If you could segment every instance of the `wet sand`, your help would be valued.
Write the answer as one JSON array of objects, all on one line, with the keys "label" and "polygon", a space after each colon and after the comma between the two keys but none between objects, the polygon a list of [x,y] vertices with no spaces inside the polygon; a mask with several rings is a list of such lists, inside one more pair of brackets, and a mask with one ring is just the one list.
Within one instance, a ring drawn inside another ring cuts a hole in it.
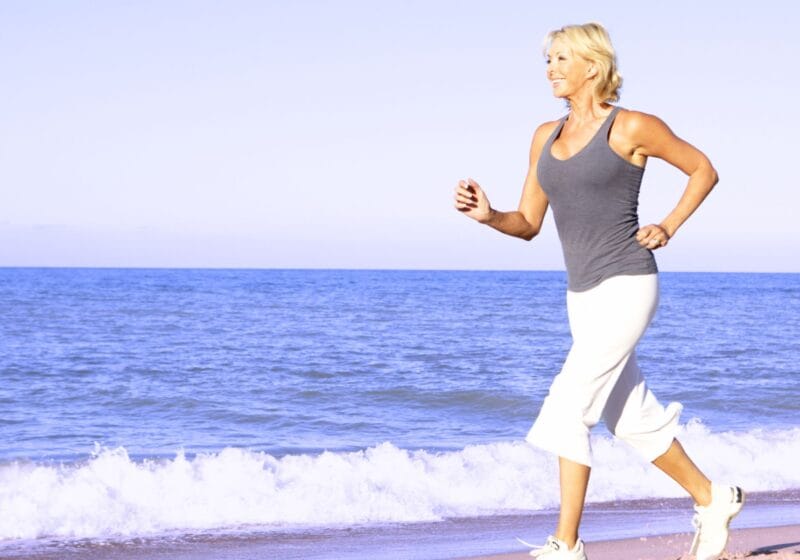
[{"label": "wet sand", "polygon": [[[689,560],[694,558],[687,553],[693,536],[690,532],[670,535],[587,543],[586,548],[587,555],[590,560]],[[726,554],[722,555],[721,560],[729,559],[760,558],[776,560],[800,559],[800,525],[789,525],[780,527],[756,528],[732,530]],[[516,553],[471,557],[471,560],[521,560],[531,557],[524,551]]]},{"label": "wet sand", "polygon": [[[0,541],[0,559],[31,560],[252,560],[450,560],[470,558],[474,560],[520,560],[530,557],[516,536],[537,544],[557,525],[557,512],[546,511],[415,523],[401,523],[304,529],[246,527],[193,533],[179,532],[159,535],[84,539],[45,538],[26,541]],[[686,498],[589,504],[584,514],[584,538],[590,560],[689,560],[688,551],[692,538],[690,501]],[[772,560],[800,559],[800,490],[749,493],[747,506],[734,521],[726,559],[761,558]]]}]

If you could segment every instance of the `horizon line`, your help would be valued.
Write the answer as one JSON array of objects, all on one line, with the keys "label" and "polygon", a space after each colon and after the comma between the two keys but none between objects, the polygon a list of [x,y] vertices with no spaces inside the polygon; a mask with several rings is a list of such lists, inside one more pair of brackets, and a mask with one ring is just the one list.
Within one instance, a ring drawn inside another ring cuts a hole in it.
[{"label": "horizon line", "polygon": [[[403,268],[347,267],[255,267],[242,266],[240,267],[220,266],[121,266],[52,265],[0,265],[0,270],[139,270],[234,271],[284,271],[333,272],[337,271],[344,272],[509,272],[556,273],[567,274],[565,269],[525,269],[503,268],[482,269],[474,268],[417,268],[413,267]],[[732,270],[659,270],[658,274],[790,274],[800,274],[800,271],[754,271]]]}]

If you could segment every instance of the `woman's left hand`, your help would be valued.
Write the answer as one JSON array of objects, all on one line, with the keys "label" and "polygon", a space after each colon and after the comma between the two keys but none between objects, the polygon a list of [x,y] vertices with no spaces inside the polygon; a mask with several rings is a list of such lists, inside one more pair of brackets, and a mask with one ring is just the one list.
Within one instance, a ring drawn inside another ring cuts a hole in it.
[{"label": "woman's left hand", "polygon": [[662,226],[655,224],[651,224],[642,227],[637,231],[636,238],[641,246],[653,250],[666,246],[668,244],[670,237],[666,230]]}]

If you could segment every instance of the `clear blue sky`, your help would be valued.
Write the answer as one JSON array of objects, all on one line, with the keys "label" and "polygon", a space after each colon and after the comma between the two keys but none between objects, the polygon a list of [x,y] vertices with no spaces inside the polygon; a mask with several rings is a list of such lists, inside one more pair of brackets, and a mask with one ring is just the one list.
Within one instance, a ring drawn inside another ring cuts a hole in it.
[{"label": "clear blue sky", "polygon": [[[610,29],[625,80],[620,105],[659,115],[680,135],[708,153],[722,180],[707,202],[658,256],[662,270],[800,271],[799,185],[796,177],[800,43],[788,2],[678,2],[394,1],[68,1],[0,1],[0,266],[315,267],[372,268],[561,269],[561,253],[550,216],[544,233],[530,243],[502,236],[457,214],[450,201],[456,180],[469,175],[483,184],[496,208],[515,208],[524,178],[531,135],[538,124],[562,115],[563,103],[551,97],[540,46],[546,32],[567,23],[599,20]],[[680,173],[654,159],[645,174],[640,211],[642,223],[659,222],[677,202],[686,181]]]}]

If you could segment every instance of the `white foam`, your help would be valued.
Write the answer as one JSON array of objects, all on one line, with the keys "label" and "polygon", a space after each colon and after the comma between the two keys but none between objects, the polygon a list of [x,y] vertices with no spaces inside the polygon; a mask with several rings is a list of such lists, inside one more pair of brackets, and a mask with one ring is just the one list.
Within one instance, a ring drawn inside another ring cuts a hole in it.
[{"label": "white foam", "polygon": [[[22,539],[42,537],[98,537],[143,535],[175,530],[204,530],[255,525],[276,527],[404,521],[431,521],[449,517],[487,515],[557,507],[557,473],[554,459],[520,441],[471,446],[451,452],[406,451],[387,443],[358,452],[274,457],[268,454],[233,448],[188,459],[180,452],[171,460],[132,461],[124,448],[98,450],[85,463],[66,465],[13,463],[0,466],[0,539]],[[710,433],[701,423],[689,422],[680,438],[696,462],[715,480],[736,482],[751,491],[800,488],[800,428],[785,430],[757,430],[735,433]],[[596,463],[588,497],[589,501],[681,496],[683,492],[661,472],[639,459],[632,450],[604,435],[593,438]]]}]

